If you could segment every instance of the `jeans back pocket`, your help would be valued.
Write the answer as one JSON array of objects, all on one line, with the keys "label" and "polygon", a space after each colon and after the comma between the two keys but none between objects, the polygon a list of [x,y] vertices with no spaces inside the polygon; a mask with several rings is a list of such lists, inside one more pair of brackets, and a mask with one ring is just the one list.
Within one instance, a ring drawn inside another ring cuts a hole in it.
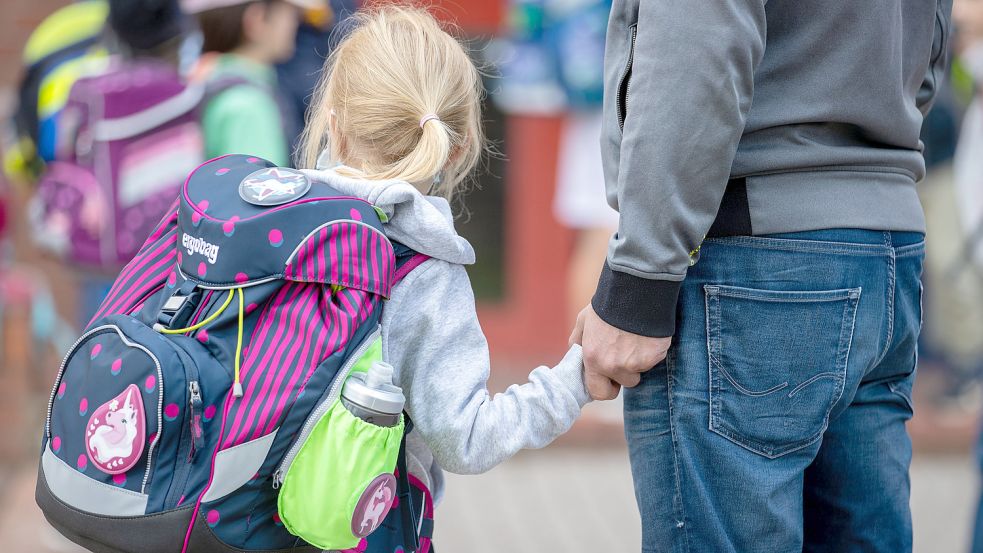
[{"label": "jeans back pocket", "polygon": [[768,458],[776,458],[815,443],[826,429],[831,409],[842,394],[857,308],[861,292],[860,288],[823,291],[769,291],[718,285],[705,285],[709,363],[710,429],[743,447]]}]

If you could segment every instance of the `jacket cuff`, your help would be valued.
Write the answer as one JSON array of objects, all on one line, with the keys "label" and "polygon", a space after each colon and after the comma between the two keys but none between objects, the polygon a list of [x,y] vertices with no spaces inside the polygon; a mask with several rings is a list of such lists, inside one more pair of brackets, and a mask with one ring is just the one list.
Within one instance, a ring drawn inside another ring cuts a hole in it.
[{"label": "jacket cuff", "polygon": [[601,319],[613,326],[630,333],[650,337],[670,337],[674,334],[677,299],[683,281],[674,281],[647,279],[612,270],[606,262],[597,288],[591,303],[594,310]]}]

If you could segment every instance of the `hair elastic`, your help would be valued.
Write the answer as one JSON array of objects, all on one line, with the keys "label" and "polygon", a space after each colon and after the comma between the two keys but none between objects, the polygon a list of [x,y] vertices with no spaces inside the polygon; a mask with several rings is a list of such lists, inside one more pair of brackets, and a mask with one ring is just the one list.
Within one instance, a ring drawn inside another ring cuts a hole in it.
[{"label": "hair elastic", "polygon": [[431,120],[435,120],[440,121],[439,116],[433,113],[431,113],[421,117],[419,125],[422,130],[426,123]]}]

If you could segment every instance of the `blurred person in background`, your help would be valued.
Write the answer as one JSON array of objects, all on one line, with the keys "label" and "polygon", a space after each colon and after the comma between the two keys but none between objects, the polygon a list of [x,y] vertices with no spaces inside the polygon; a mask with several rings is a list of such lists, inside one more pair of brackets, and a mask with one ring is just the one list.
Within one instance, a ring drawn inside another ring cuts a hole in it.
[{"label": "blurred person in background", "polygon": [[618,215],[605,201],[601,155],[598,146],[601,134],[603,85],[603,68],[605,35],[611,0],[550,0],[548,9],[554,22],[553,48],[558,65],[557,73],[567,99],[568,109],[561,136],[557,173],[557,188],[554,204],[555,215],[562,224],[576,231],[576,241],[568,272],[567,288],[568,310],[572,321],[592,296],[598,280],[610,237],[617,227]]},{"label": "blurred person in background", "polygon": [[186,11],[196,15],[203,38],[204,56],[194,78],[205,80],[206,97],[202,112],[206,157],[211,158],[231,153],[246,153],[260,156],[282,166],[291,165],[289,137],[294,133],[287,126],[294,122],[293,109],[280,94],[274,65],[290,58],[294,52],[296,35],[304,10],[324,10],[326,5],[319,0],[184,0],[182,4]]},{"label": "blurred person in background", "polygon": [[[201,160],[201,136],[193,113],[200,96],[186,89],[178,68],[189,65],[182,55],[196,57],[184,47],[191,32],[190,20],[183,14],[177,0],[110,0],[106,27],[101,31],[99,45],[107,52],[79,70],[58,118],[54,151],[31,202],[32,235],[39,246],[59,256],[67,273],[75,276],[79,283],[78,323],[84,327],[108,290],[114,275],[133,254],[171,201],[182,178]],[[99,129],[113,126],[112,137],[106,137]],[[152,126],[142,123],[152,111]]]},{"label": "blurred person in background", "polygon": [[624,385],[626,437],[643,528],[643,550],[704,551],[911,552],[910,472],[911,444],[904,424],[910,419],[921,314],[920,302],[925,223],[915,186],[926,174],[919,132],[945,71],[951,2],[833,1],[818,4],[785,0],[729,0],[707,4],[618,0],[613,5],[607,37],[602,152],[609,199],[621,214],[592,304],[584,310],[572,339],[584,343],[586,381],[594,398],[612,398]]},{"label": "blurred person in background", "polygon": [[560,223],[576,232],[575,243],[567,274],[567,303],[571,322],[593,294],[611,234],[617,227],[618,213],[605,203],[602,165],[598,144],[601,135],[604,46],[610,0],[511,0],[509,8],[509,37],[502,42],[501,85],[492,98],[507,113],[533,115],[563,116],[556,172],[556,190],[553,207],[555,217]]},{"label": "blurred person in background", "polygon": [[64,107],[73,84],[88,68],[92,68],[94,60],[104,59],[108,54],[105,43],[105,31],[109,4],[104,0],[84,0],[61,8],[43,20],[28,39],[22,56],[24,71],[18,86],[18,101],[8,134],[4,141],[4,172],[11,181],[24,184],[34,184],[47,163],[54,159],[58,116]]},{"label": "blurred person in background", "polygon": [[[963,120],[954,163],[954,180],[955,206],[959,228],[955,232],[960,245],[948,277],[958,279],[966,275],[975,276],[977,299],[983,279],[983,101],[981,97],[980,84],[983,80],[983,2],[976,0],[953,0],[953,21],[957,30],[956,47],[960,65],[968,74],[972,82],[972,97]],[[983,495],[981,493],[971,548],[972,553],[983,553]],[[975,348],[977,363],[983,362],[983,353],[980,334],[967,337],[976,344],[966,344]],[[975,451],[983,473],[983,436],[982,435]],[[963,292],[959,299],[966,300],[966,287],[963,283],[955,282]],[[983,309],[977,301],[973,306],[977,311]]]},{"label": "blurred person in background", "polygon": [[360,3],[354,0],[331,0],[330,4],[318,9],[305,9],[302,21],[297,31],[295,51],[292,57],[276,66],[278,80],[285,107],[289,107],[289,121],[286,125],[288,132],[288,142],[293,152],[296,147],[318,76],[334,43],[340,42],[341,37],[336,35],[332,41],[333,32],[352,14],[357,10]]},{"label": "blurred person in background", "polygon": [[962,234],[968,242],[966,263],[983,266],[983,160],[983,102],[980,98],[979,84],[983,79],[983,0],[954,0],[953,19],[959,30],[959,55],[963,66],[968,72],[974,83],[974,94],[964,118],[955,159],[955,184],[958,197],[958,215],[961,222]]}]

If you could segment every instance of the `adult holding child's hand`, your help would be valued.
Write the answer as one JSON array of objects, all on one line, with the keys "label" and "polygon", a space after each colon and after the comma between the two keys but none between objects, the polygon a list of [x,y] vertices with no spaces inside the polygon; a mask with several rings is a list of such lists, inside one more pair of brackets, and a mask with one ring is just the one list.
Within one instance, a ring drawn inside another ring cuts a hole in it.
[{"label": "adult holding child's hand", "polygon": [[668,350],[671,343],[671,337],[663,338],[652,338],[630,333],[608,324],[598,316],[589,304],[579,313],[575,328],[570,339],[571,344],[576,343],[583,345],[585,372],[585,382],[592,398],[596,400],[608,400],[616,398],[622,387],[634,387],[640,382],[641,374],[646,372],[665,359]]}]

